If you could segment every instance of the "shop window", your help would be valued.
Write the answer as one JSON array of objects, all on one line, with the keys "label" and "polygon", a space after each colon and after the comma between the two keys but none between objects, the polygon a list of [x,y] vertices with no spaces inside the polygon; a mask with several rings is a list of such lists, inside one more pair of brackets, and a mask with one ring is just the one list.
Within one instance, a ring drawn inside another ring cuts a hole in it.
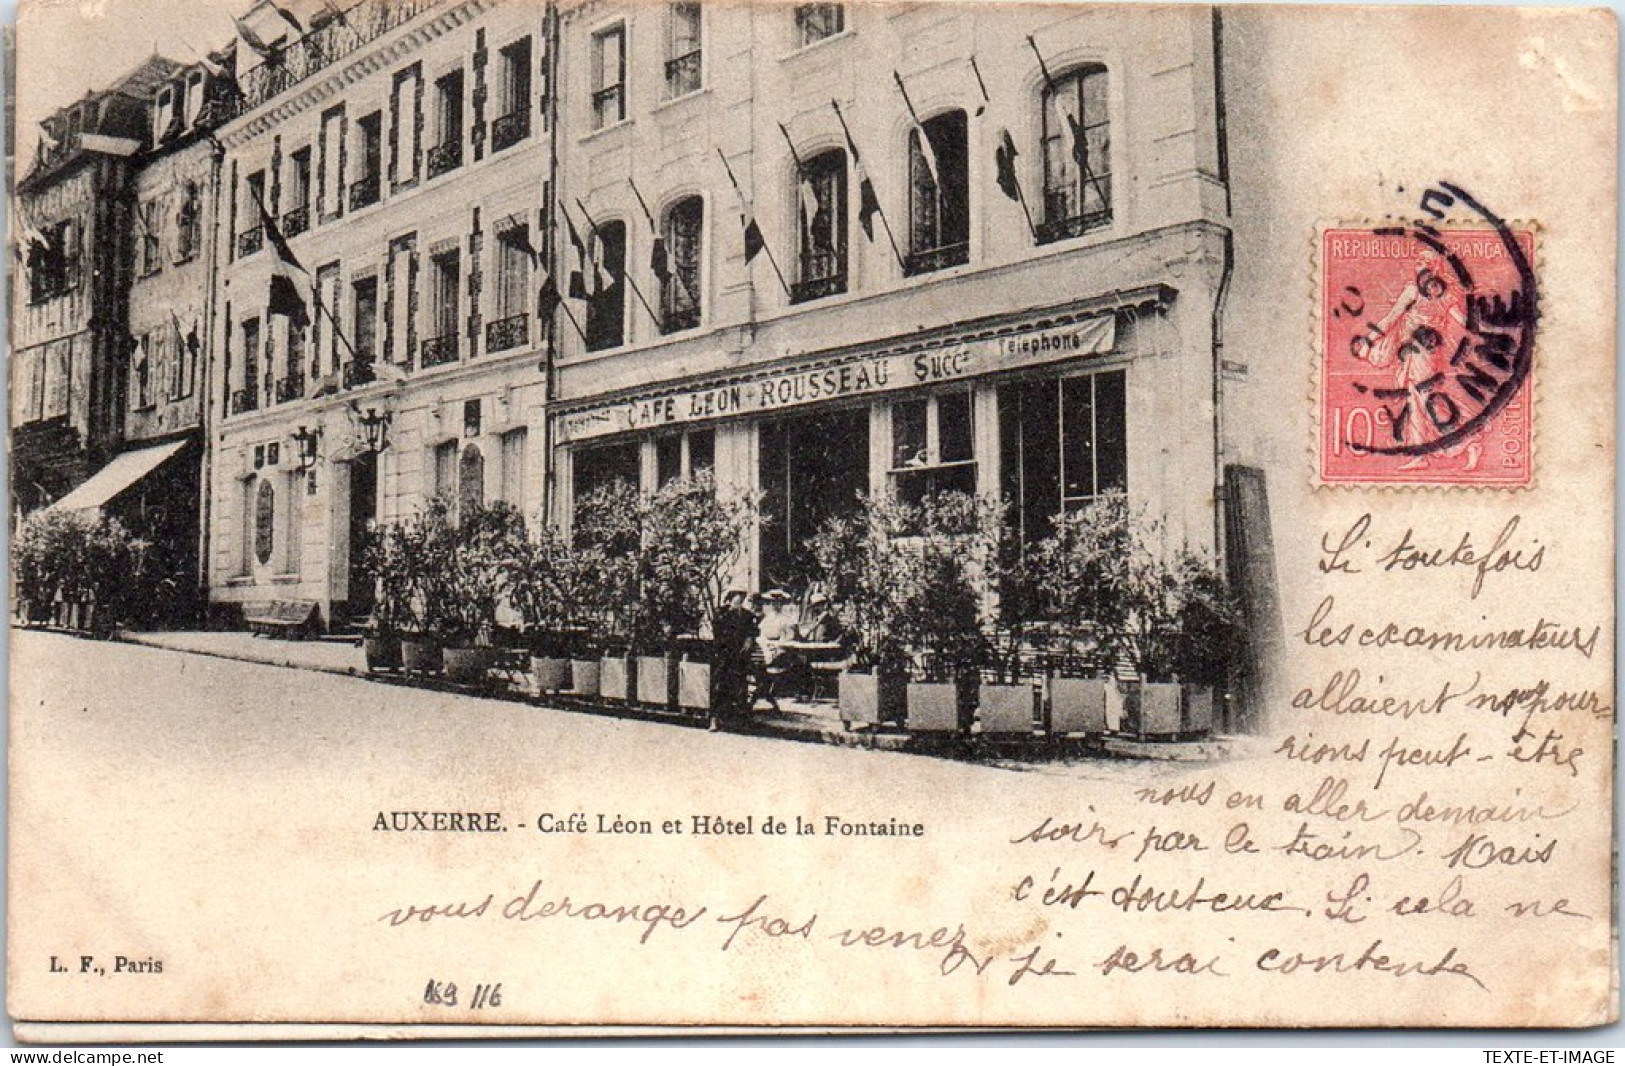
[{"label": "shop window", "polygon": [[525,473],[528,430],[522,427],[502,434],[500,441],[501,472],[500,476],[501,498],[510,504],[522,510],[524,506]]},{"label": "shop window", "polygon": [[444,75],[435,82],[435,115],[436,143],[429,149],[427,166],[429,178],[434,178],[460,166],[463,158],[463,146],[464,75],[460,69]]},{"label": "shop window", "polygon": [[1056,514],[1085,506],[1100,497],[1127,491],[1127,470],[1125,372],[1118,370],[1065,378],[1013,383],[998,389],[1002,494],[1014,502],[1024,540],[1032,543],[1050,534]]},{"label": "shop window", "polygon": [[709,429],[663,435],[655,439],[657,478],[657,484],[661,486],[683,477],[691,477],[701,472],[714,469],[714,431]]},{"label": "shop window", "polygon": [[844,31],[844,4],[802,4],[795,7],[796,42],[798,47],[804,47],[833,36]]},{"label": "shop window", "polygon": [[382,112],[375,111],[358,119],[356,126],[359,141],[357,157],[359,172],[356,179],[348,187],[349,209],[356,210],[379,202],[381,191],[382,150],[381,144]]},{"label": "shop window", "polygon": [[1107,92],[1107,73],[1104,67],[1086,66],[1051,82],[1044,91],[1042,111],[1043,131],[1044,199],[1043,220],[1039,228],[1040,243],[1073,237],[1109,224],[1112,216],[1111,152]]},{"label": "shop window", "polygon": [[905,502],[915,504],[930,495],[946,492],[962,492],[973,496],[976,491],[976,471],[971,393],[966,389],[892,403],[892,459],[891,480],[893,493]]},{"label": "shop window", "polygon": [[862,496],[869,491],[869,408],[859,407],[759,423],[759,487],[762,493],[762,517],[758,542],[761,586],[802,589],[818,572],[809,546],[812,539],[831,518],[856,513]]},{"label": "shop window", "polygon": [[697,327],[701,319],[699,296],[701,281],[701,266],[704,208],[702,199],[696,196],[679,201],[665,214],[664,241],[668,259],[666,272],[661,278],[661,311],[663,332],[670,333]]},{"label": "shop window", "polygon": [[837,149],[818,154],[803,161],[798,177],[799,229],[798,277],[792,291],[792,301],[797,303],[844,292],[847,286],[846,253],[847,170],[845,153]]},{"label": "shop window", "polygon": [[470,443],[463,448],[458,463],[457,518],[461,520],[476,515],[485,505],[485,464],[483,454],[476,444]]},{"label": "shop window", "polygon": [[673,99],[698,91],[702,85],[701,5],[697,3],[673,3],[668,8],[665,72],[666,98]]},{"label": "shop window", "polygon": [[618,24],[594,35],[592,53],[592,85],[593,129],[601,129],[626,119],[626,83],[625,24]]},{"label": "shop window", "polygon": [[583,515],[583,508],[595,495],[617,484],[639,488],[641,464],[639,444],[634,442],[578,448],[573,452],[571,486],[575,522],[578,533]]},{"label": "shop window", "polygon": [[312,153],[309,145],[291,152],[289,164],[288,202],[291,206],[281,217],[281,228],[284,236],[293,237],[310,229],[310,205],[312,170]]},{"label": "shop window", "polygon": [[531,65],[531,37],[526,37],[500,49],[499,97],[498,101],[499,117],[494,121],[492,129],[492,151],[500,151],[527,137],[530,133]]},{"label": "shop window", "polygon": [[969,230],[967,123],[965,112],[957,110],[928,119],[909,133],[910,253],[906,261],[907,273],[913,276],[968,262]]},{"label": "shop window", "polygon": [[590,260],[598,265],[598,274],[601,280],[596,292],[589,296],[585,330],[587,351],[597,351],[617,347],[625,342],[625,318],[626,286],[624,278],[626,255],[626,225],[619,220],[597,224],[590,238],[592,245]]}]

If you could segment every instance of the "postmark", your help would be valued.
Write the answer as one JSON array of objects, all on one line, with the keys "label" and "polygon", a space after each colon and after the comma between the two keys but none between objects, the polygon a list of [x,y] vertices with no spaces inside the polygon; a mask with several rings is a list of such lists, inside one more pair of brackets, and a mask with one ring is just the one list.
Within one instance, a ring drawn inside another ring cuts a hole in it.
[{"label": "postmark", "polygon": [[1534,230],[1509,226],[1456,184],[1438,183],[1420,199],[1424,219],[1413,223],[1335,227],[1322,230],[1317,251],[1320,265],[1316,460],[1318,480],[1325,485],[1527,487],[1533,480],[1533,358],[1537,316]]}]

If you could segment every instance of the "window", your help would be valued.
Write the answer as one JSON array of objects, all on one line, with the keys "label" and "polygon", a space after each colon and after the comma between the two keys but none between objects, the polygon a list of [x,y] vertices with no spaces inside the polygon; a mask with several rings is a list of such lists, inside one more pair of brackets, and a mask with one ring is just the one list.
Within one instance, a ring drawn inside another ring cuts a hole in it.
[{"label": "window", "polygon": [[1001,386],[998,391],[1000,431],[1001,493],[1016,503],[1015,513],[1025,542],[1032,543],[1050,534],[1052,519],[1064,509],[1078,508],[1101,496],[1125,491],[1127,478],[1125,371],[1117,370],[1059,379],[1050,378]]},{"label": "window", "polygon": [[422,139],[422,73],[420,64],[413,65],[396,73],[392,83],[390,141],[390,184],[392,190],[411,186],[418,180]]},{"label": "window", "polygon": [[597,264],[597,290],[589,295],[585,330],[587,350],[596,351],[619,346],[625,342],[625,292],[626,228],[624,222],[612,221],[596,225],[589,239],[591,243],[590,261]]},{"label": "window", "polygon": [[176,216],[176,243],[173,261],[178,264],[189,261],[197,255],[201,246],[201,193],[199,185],[194,181],[187,181],[183,187],[180,204]]},{"label": "window", "polygon": [[192,396],[195,390],[195,381],[198,365],[199,350],[198,325],[194,320],[188,333],[182,337],[177,324],[174,340],[176,347],[172,385],[171,399],[182,399]]},{"label": "window", "polygon": [[463,448],[458,463],[458,489],[456,503],[458,519],[471,518],[485,506],[485,464],[482,452],[476,444],[470,443]]},{"label": "window", "polygon": [[77,286],[79,271],[79,226],[72,220],[64,220],[56,223],[40,227],[41,240],[30,242],[27,255],[27,264],[31,302],[41,302],[69,292]]},{"label": "window", "polygon": [[626,116],[625,74],[626,70],[625,39],[625,25],[620,24],[593,35],[592,85],[593,129],[601,129],[624,120]]},{"label": "window", "polygon": [[204,75],[202,71],[195,70],[187,75],[184,93],[184,123],[189,126],[196,122],[204,103]]},{"label": "window", "polygon": [[572,453],[572,495],[576,521],[580,523],[582,506],[593,494],[616,484],[628,485],[634,489],[640,487],[640,446],[634,442],[578,448]]},{"label": "window", "polygon": [[351,337],[357,360],[367,364],[373,363],[377,354],[378,308],[378,279],[374,275],[357,279],[352,283],[353,306],[353,328]]},{"label": "window", "polygon": [[132,410],[142,410],[153,406],[152,389],[153,363],[153,336],[149,334],[143,336],[136,342],[132,356],[132,366],[131,370],[132,384],[130,402]]},{"label": "window", "polygon": [[167,86],[159,91],[154,116],[153,144],[158,144],[172,136],[178,130],[184,114],[176,99],[176,87]]},{"label": "window", "polygon": [[1100,66],[1085,67],[1049,84],[1043,95],[1044,219],[1038,230],[1041,243],[1078,235],[1110,223],[1112,210],[1110,133],[1107,97],[1107,71]]},{"label": "window", "polygon": [[967,388],[952,391],[896,402],[891,407],[892,433],[891,483],[894,493],[905,502],[914,503],[933,493],[955,491],[975,495],[976,479],[971,393]]},{"label": "window", "polygon": [[435,113],[436,143],[428,153],[428,177],[432,179],[460,166],[463,158],[463,134],[464,78],[462,70],[456,70],[438,79],[435,84]]},{"label": "window", "polygon": [[161,231],[162,227],[160,205],[157,201],[148,201],[137,206],[137,226],[139,233],[138,247],[139,253],[138,272],[143,277],[157,273],[161,268]]},{"label": "window", "polygon": [[681,200],[666,213],[663,236],[667,259],[667,269],[661,280],[661,306],[662,332],[669,333],[697,327],[701,320],[700,300],[702,239],[704,211],[702,198],[696,196]]},{"label": "window", "polygon": [[433,495],[451,505],[455,504],[456,479],[458,455],[458,445],[456,441],[446,441],[434,446],[433,471],[434,478]]},{"label": "window", "polygon": [[261,345],[260,321],[256,317],[242,323],[243,351],[243,387],[233,401],[233,413],[258,409]]},{"label": "window", "polygon": [[697,3],[674,3],[669,6],[665,70],[666,98],[673,99],[698,91],[702,85],[701,5]]},{"label": "window", "polygon": [[358,163],[361,170],[357,178],[349,187],[349,206],[352,211],[378,203],[381,191],[381,127],[382,117],[380,112],[373,112],[360,118],[356,125],[359,144]]},{"label": "window", "polygon": [[531,70],[531,38],[526,37],[500,49],[500,71],[498,107],[499,116],[492,125],[492,152],[500,151],[524,139],[530,134]]},{"label": "window", "polygon": [[320,161],[317,169],[315,213],[319,222],[327,222],[341,217],[345,206],[346,132],[345,110],[342,104],[327,110],[322,114],[319,139]]},{"label": "window", "polygon": [[844,28],[844,6],[840,4],[804,4],[796,6],[795,15],[797,46],[804,47],[843,32]]},{"label": "window", "polygon": [[421,365],[425,367],[434,366],[456,361],[458,357],[459,292],[461,276],[459,252],[454,248],[433,255],[430,262],[431,280],[431,335],[422,341]]},{"label": "window", "polygon": [[282,215],[281,226],[284,235],[290,237],[303,233],[310,228],[310,204],[312,169],[312,152],[310,146],[303,146],[290,154],[288,193],[288,201],[292,207]]},{"label": "window", "polygon": [[318,267],[315,278],[315,300],[320,306],[311,310],[311,332],[312,336],[310,377],[313,383],[325,375],[338,371],[341,362],[339,332],[332,324],[340,321],[341,297],[340,264],[336,262]]},{"label": "window", "polygon": [[799,176],[798,200],[799,214],[799,267],[797,283],[792,287],[792,302],[801,302],[846,291],[846,184],[847,174],[845,153],[838,149],[820,153],[803,162]]},{"label": "window", "polygon": [[383,356],[386,361],[410,366],[417,349],[418,281],[418,254],[415,234],[407,234],[391,240],[388,251],[383,317],[386,324],[383,336]]},{"label": "window", "polygon": [[287,324],[286,357],[283,377],[277,381],[275,398],[278,403],[290,402],[302,397],[304,393],[307,340],[307,325],[290,320]]},{"label": "window", "polygon": [[714,430],[706,429],[670,434],[655,438],[657,485],[662,486],[681,477],[688,477],[714,468]]},{"label": "window", "polygon": [[286,525],[283,537],[283,555],[277,570],[283,575],[298,575],[301,569],[301,552],[303,536],[303,495],[295,489],[306,476],[302,471],[294,470],[286,474],[286,490],[284,494],[284,520]]},{"label": "window", "polygon": [[909,133],[910,254],[907,259],[907,274],[914,275],[968,262],[969,230],[967,124],[964,111],[951,111],[925,121]]},{"label": "window", "polygon": [[527,306],[529,297],[531,258],[528,226],[521,224],[499,230],[496,245],[495,319],[486,324],[486,351],[494,353],[526,346],[529,342],[529,318]]},{"label": "window", "polygon": [[524,507],[525,463],[528,433],[524,427],[505,432],[501,437],[501,498],[522,511]]},{"label": "window", "polygon": [[250,255],[260,250],[263,245],[264,237],[261,214],[265,193],[265,175],[263,171],[255,171],[245,178],[245,193],[241,202],[242,222],[238,237],[237,255],[241,257]]}]

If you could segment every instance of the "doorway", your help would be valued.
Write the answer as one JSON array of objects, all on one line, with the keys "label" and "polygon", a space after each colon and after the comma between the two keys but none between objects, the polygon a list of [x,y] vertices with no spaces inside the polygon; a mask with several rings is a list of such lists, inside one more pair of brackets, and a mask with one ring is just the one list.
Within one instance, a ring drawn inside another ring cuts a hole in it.
[{"label": "doorway", "polygon": [[814,577],[817,569],[808,542],[830,518],[855,512],[861,496],[869,491],[869,413],[866,406],[765,422],[759,425],[760,471],[763,521],[759,535],[760,587],[802,591]]},{"label": "doorway", "polygon": [[348,541],[349,549],[349,566],[347,598],[349,616],[354,621],[370,615],[374,604],[374,583],[364,565],[364,552],[369,526],[377,514],[377,455],[371,451],[355,457],[348,465],[350,474],[350,495]]}]

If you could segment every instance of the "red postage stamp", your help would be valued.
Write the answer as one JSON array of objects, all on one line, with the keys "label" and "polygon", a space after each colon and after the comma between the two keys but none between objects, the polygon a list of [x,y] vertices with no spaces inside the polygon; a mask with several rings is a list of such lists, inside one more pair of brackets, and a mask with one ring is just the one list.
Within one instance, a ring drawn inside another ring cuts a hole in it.
[{"label": "red postage stamp", "polygon": [[1327,229],[1321,236],[1319,419],[1316,460],[1321,484],[1527,487],[1533,478],[1531,374],[1536,315],[1533,232],[1512,229],[1492,217],[1472,227],[1426,225]]}]

